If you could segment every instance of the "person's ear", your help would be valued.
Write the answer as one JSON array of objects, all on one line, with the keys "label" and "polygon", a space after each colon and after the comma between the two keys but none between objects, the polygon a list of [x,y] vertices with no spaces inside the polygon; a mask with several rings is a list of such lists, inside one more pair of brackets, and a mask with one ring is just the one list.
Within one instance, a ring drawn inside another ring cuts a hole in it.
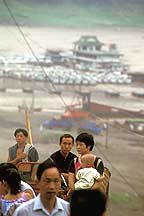
[{"label": "person's ear", "polygon": [[37,178],[33,181],[35,181],[36,185],[39,185],[39,180]]},{"label": "person's ear", "polygon": [[6,182],[7,181],[3,180],[1,182],[5,187]]},{"label": "person's ear", "polygon": [[3,184],[4,188],[7,188],[8,187],[8,183],[4,180],[2,180],[2,186]]},{"label": "person's ear", "polygon": [[38,179],[34,179],[36,180],[34,181],[36,185],[36,186],[38,189],[39,191],[40,185],[40,181]]},{"label": "person's ear", "polygon": [[87,146],[87,149],[90,151],[91,146]]}]

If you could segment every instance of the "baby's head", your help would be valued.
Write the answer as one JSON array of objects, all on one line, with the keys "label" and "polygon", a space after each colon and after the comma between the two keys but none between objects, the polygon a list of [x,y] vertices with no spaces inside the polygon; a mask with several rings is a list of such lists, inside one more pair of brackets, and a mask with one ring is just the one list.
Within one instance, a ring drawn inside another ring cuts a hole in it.
[{"label": "baby's head", "polygon": [[92,154],[86,154],[82,156],[81,159],[81,168],[86,168],[93,167],[94,166],[95,156]]}]

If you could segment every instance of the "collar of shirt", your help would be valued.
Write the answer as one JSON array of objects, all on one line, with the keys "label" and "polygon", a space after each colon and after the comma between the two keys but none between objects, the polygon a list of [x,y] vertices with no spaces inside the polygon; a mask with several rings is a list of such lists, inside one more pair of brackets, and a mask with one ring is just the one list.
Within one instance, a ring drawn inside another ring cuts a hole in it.
[{"label": "collar of shirt", "polygon": [[[46,211],[45,206],[44,208],[42,201],[41,203],[40,194],[38,194],[38,195],[35,199],[34,206],[33,210],[35,211],[40,210]],[[53,211],[57,212],[58,211],[63,211],[64,209],[61,203],[59,198],[57,196],[56,199],[56,204],[53,210]]]}]

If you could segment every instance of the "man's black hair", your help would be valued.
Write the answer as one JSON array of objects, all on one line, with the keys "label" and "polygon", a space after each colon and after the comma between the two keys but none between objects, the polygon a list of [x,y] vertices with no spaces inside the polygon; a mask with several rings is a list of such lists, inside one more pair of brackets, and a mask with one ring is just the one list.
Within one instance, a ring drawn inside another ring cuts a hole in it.
[{"label": "man's black hair", "polygon": [[85,189],[81,190],[75,190],[72,194],[70,201],[70,216],[93,216],[91,215],[98,216],[102,216],[106,209],[106,198],[104,194],[98,190],[88,190]]},{"label": "man's black hair", "polygon": [[17,128],[14,133],[15,138],[17,134],[21,132],[22,132],[25,137],[28,137],[28,133],[26,129],[21,128]]},{"label": "man's black hair", "polygon": [[61,174],[56,164],[53,160],[54,159],[49,158],[43,162],[39,164],[36,175],[37,175],[37,179],[40,180],[42,175],[44,171],[50,168],[57,168],[60,175],[61,177]]},{"label": "man's black hair", "polygon": [[61,144],[63,138],[71,138],[73,143],[74,143],[74,137],[70,134],[64,134],[60,137],[59,142]]}]

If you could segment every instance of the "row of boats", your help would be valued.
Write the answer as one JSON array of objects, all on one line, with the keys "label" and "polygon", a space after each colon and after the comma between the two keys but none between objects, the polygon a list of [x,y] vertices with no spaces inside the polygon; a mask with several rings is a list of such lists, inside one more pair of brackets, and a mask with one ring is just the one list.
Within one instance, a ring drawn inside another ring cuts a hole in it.
[{"label": "row of boats", "polygon": [[95,85],[98,83],[128,84],[132,82],[131,76],[128,74],[129,70],[129,65],[125,63],[123,59],[123,55],[118,50],[116,44],[112,44],[106,45],[98,40],[96,36],[87,35],[89,36],[82,36],[78,41],[74,42],[74,46],[72,50],[67,51],[57,50],[46,50],[46,52],[37,56],[33,56],[28,54],[18,55],[6,55],[0,56],[0,77],[11,77],[26,80],[49,81],[54,84],[58,84],[63,85],[63,84],[74,85]]}]

